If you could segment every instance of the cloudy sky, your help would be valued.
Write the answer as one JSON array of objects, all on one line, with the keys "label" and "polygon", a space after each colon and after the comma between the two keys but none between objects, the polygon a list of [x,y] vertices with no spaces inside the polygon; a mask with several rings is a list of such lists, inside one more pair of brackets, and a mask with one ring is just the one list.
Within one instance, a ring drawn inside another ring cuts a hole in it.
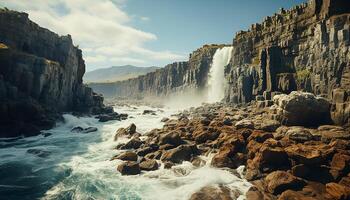
[{"label": "cloudy sky", "polygon": [[161,67],[168,63],[185,60],[190,52],[207,43],[231,43],[234,33],[242,29],[246,29],[253,23],[262,21],[263,16],[271,15],[281,7],[288,8],[306,1],[304,0],[197,0],[1,0],[0,6],[29,13],[29,17],[38,24],[62,35],[71,34],[75,44],[82,48],[88,71],[99,68],[129,64],[139,66],[157,66]]}]

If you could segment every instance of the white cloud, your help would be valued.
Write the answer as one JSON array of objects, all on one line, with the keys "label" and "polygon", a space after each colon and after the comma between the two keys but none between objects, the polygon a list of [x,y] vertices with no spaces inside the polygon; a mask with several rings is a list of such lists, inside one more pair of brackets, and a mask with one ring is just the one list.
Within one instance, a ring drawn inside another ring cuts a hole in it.
[{"label": "white cloud", "polygon": [[[157,36],[151,33],[140,30],[129,25],[131,18],[128,14],[121,9],[125,4],[127,0],[58,0],[54,1],[40,0],[22,1],[24,0],[2,0],[1,5],[13,9],[29,13],[30,19],[42,26],[62,35],[71,34],[75,44],[80,46],[83,50],[84,57],[89,71],[102,66],[128,64],[145,64],[154,65],[160,62],[166,61],[171,62],[175,60],[184,59],[184,56],[166,50],[162,51],[154,51],[143,46],[147,42],[157,40]],[[148,21],[149,17],[141,17],[141,21]]]}]

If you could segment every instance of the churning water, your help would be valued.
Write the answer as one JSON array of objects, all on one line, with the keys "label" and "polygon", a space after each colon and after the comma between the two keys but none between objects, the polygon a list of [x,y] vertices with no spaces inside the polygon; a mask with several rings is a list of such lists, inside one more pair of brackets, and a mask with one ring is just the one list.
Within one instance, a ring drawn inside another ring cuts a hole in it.
[{"label": "churning water", "polygon": [[[114,149],[117,144],[128,141],[125,138],[114,142],[114,135],[116,130],[121,127],[125,127],[132,123],[136,124],[138,132],[144,133],[154,128],[159,128],[164,125],[159,121],[165,116],[169,117],[175,111],[167,110],[158,110],[156,115],[142,115],[143,109],[153,109],[148,107],[125,107],[115,108],[119,112],[128,113],[131,117],[124,121],[111,121],[103,124],[93,118],[83,117],[78,118],[71,115],[64,115],[65,122],[50,130],[46,131],[46,135],[42,135],[20,139],[0,139],[0,199],[16,200],[35,199],[75,199],[79,200],[94,199],[112,199],[129,200],[146,199],[159,200],[163,199],[172,200],[188,199],[192,193],[207,185],[223,184],[233,189],[237,189],[243,193],[248,190],[250,184],[225,170],[213,168],[208,165],[197,169],[189,162],[185,162],[170,169],[164,169],[162,165],[159,170],[151,172],[143,172],[139,175],[133,176],[121,176],[116,167],[121,161],[116,160],[110,161],[110,157],[121,152]],[[87,127],[92,126],[97,127],[99,131],[86,134],[69,132],[75,126]],[[202,159],[210,160],[209,156]]]},{"label": "churning water", "polygon": [[230,62],[233,47],[224,47],[220,49],[217,49],[213,57],[213,59],[209,74],[208,81],[208,94],[207,101],[210,103],[218,102],[222,100],[224,97],[225,87],[226,83],[224,73],[224,69],[227,64],[228,66],[229,60]]}]

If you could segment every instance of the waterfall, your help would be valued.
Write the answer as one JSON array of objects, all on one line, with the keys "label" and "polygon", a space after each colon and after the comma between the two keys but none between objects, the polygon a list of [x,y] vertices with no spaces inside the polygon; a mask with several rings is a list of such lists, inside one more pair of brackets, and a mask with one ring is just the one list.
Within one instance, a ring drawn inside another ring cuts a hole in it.
[{"label": "waterfall", "polygon": [[213,59],[211,67],[209,72],[208,83],[208,91],[207,102],[212,103],[221,101],[224,97],[225,87],[226,83],[224,75],[224,68],[229,62],[230,61],[233,47],[224,47],[220,49],[217,49],[213,57]]}]

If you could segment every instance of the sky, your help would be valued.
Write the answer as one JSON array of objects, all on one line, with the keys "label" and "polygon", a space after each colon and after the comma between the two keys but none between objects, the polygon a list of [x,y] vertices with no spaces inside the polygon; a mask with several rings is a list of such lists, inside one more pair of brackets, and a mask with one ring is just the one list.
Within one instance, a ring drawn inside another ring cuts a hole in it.
[{"label": "sky", "polygon": [[41,26],[49,29],[61,35],[71,34],[75,45],[83,50],[83,57],[86,63],[87,71],[113,66],[127,65],[128,64],[142,67],[153,66],[162,67],[167,64],[177,61],[184,61],[188,59],[188,54],[206,44],[230,44],[236,32],[248,29],[252,23],[262,22],[263,18],[274,14],[282,7],[288,9],[307,0],[29,0],[1,0],[0,6],[29,13],[29,18]]}]

